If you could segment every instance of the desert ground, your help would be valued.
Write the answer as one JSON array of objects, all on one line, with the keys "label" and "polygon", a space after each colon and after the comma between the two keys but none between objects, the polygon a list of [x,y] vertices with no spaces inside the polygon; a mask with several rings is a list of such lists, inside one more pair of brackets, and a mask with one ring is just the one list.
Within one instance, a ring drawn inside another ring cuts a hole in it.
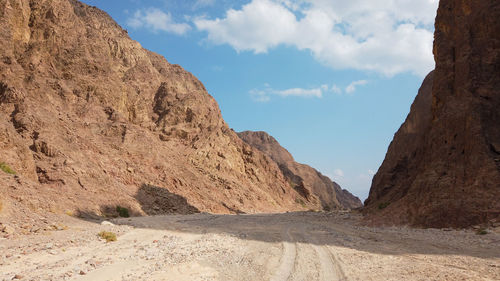
[{"label": "desert ground", "polygon": [[[478,235],[475,230],[429,229],[414,229],[403,227],[363,227],[360,214],[339,212],[328,213],[301,212],[297,213],[245,215],[219,215],[207,214],[156,216],[112,219],[108,221],[84,220],[68,216],[61,217],[57,224],[65,226],[55,230],[0,240],[0,280],[251,280],[478,280],[500,280],[500,229],[489,229],[487,235]],[[117,242],[106,242],[98,237],[99,231],[109,231],[117,234]]]}]

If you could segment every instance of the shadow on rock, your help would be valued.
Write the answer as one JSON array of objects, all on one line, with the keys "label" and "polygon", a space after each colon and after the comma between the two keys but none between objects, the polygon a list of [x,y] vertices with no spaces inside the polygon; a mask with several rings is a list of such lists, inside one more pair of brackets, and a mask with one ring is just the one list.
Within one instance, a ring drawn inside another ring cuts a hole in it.
[{"label": "shadow on rock", "polygon": [[111,218],[124,218],[141,216],[146,215],[158,215],[181,214],[185,215],[190,214],[200,213],[199,209],[188,203],[187,198],[171,192],[166,188],[147,184],[143,184],[137,191],[132,200],[125,200],[121,203],[116,205],[104,204],[95,209],[84,209],[77,210],[74,214],[74,216],[88,221],[100,221]]},{"label": "shadow on rock", "polygon": [[197,208],[188,203],[187,199],[185,197],[172,193],[166,188],[145,184],[143,184],[138,191],[135,197],[141,206],[142,210],[148,215],[175,214],[191,214],[200,212]]}]

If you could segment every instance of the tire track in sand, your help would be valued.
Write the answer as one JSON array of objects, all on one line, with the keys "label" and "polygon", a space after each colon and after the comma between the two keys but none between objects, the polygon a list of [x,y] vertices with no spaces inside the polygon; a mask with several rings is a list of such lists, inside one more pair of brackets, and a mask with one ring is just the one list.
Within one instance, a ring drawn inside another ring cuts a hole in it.
[{"label": "tire track in sand", "polygon": [[331,281],[335,280],[342,281],[347,280],[338,260],[336,259],[335,255],[328,245],[321,245],[311,232],[308,236],[303,229],[304,237],[307,237],[307,241],[316,252],[319,260],[321,270],[320,272],[319,279],[323,281]]},{"label": "tire track in sand", "polygon": [[296,246],[290,233],[290,226],[282,233],[283,243],[283,252],[280,263],[278,269],[270,280],[273,281],[284,281],[288,280],[293,270],[295,262],[297,252],[296,251]]},{"label": "tire track in sand", "polygon": [[325,246],[320,246],[313,244],[312,245],[312,246],[316,252],[320,263],[320,269],[321,267],[320,276],[320,280],[344,280],[341,275],[338,271],[338,267],[335,262],[334,262],[332,257],[326,249],[325,251]]}]

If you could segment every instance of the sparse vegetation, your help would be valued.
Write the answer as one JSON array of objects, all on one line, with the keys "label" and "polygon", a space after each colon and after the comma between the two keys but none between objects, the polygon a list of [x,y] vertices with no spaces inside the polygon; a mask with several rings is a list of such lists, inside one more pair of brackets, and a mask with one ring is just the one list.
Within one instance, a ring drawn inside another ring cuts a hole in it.
[{"label": "sparse vegetation", "polygon": [[484,235],[488,234],[487,230],[485,228],[481,228],[477,230],[476,234],[479,235]]},{"label": "sparse vegetation", "polygon": [[378,209],[382,210],[383,209],[384,209],[390,205],[390,203],[388,202],[382,202],[384,203],[380,203],[378,206]]},{"label": "sparse vegetation", "polygon": [[110,242],[117,241],[117,238],[115,233],[106,231],[102,231],[100,232],[99,232],[98,236],[102,239],[106,240],[106,242]]},{"label": "sparse vegetation", "polygon": [[0,213],[3,209],[3,204],[1,200],[0,203]]},{"label": "sparse vegetation", "polygon": [[301,205],[302,207],[306,207],[306,206],[305,202],[301,199],[300,198],[296,198],[295,201],[296,203]]},{"label": "sparse vegetation", "polygon": [[8,174],[12,174],[13,175],[17,173],[9,166],[5,163],[4,162],[0,162],[0,169],[4,172]]},{"label": "sparse vegetation", "polygon": [[129,211],[128,208],[120,207],[122,206],[118,206],[117,205],[116,210],[118,213],[120,217],[122,217],[126,218],[130,217]]}]

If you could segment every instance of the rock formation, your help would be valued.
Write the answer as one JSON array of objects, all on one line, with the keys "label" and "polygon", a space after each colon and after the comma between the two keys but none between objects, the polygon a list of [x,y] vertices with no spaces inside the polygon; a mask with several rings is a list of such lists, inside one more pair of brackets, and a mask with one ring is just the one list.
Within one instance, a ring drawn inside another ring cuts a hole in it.
[{"label": "rock formation", "polygon": [[384,224],[407,224],[426,227],[461,227],[490,222],[500,218],[500,2],[495,0],[464,1],[460,0],[441,0],[435,26],[434,52],[437,69],[426,78],[405,122],[396,134],[383,163],[373,180],[369,197],[365,202],[368,219]]},{"label": "rock formation", "polygon": [[362,206],[362,202],[356,197],[346,190],[344,190],[337,184],[308,165],[297,163],[289,152],[284,148],[271,136],[264,132],[258,132],[247,131],[238,133],[239,137],[247,143],[261,151],[273,159],[279,166],[288,181],[294,188],[298,192],[310,202],[314,204],[318,202],[324,210],[345,209],[354,209]]},{"label": "rock formation", "polygon": [[71,212],[88,212],[99,215],[114,211],[114,206],[120,205],[128,208],[135,214],[156,214],[181,211],[207,211],[221,213],[303,210],[315,206],[308,203],[304,206],[296,202],[303,197],[289,185],[277,164],[258,150],[243,142],[225,123],[216,102],[206,91],[202,83],[180,66],[168,63],[163,57],[144,49],[136,42],[104,12],[74,0],[0,0],[0,126],[0,161],[15,171],[16,176],[0,171],[0,197],[3,202],[3,211],[14,215],[21,207],[35,212],[49,210],[54,213]]}]

